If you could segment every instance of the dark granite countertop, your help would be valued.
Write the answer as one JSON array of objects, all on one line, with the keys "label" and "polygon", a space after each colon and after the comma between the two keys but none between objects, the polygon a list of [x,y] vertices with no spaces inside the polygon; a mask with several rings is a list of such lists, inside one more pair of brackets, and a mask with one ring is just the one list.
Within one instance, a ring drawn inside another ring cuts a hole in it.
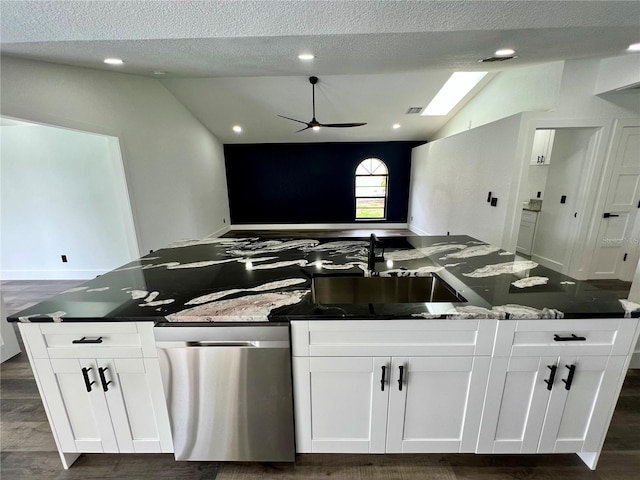
[{"label": "dark granite countertop", "polygon": [[364,275],[368,243],[367,238],[301,239],[217,238],[180,242],[159,250],[9,317],[9,321],[37,322],[68,321],[236,322],[287,321],[296,319],[383,318],[619,318],[640,315],[640,305],[618,300],[614,294],[576,280],[467,236],[425,237],[385,237],[385,262],[375,265],[380,276],[424,276],[434,274],[440,277],[468,301],[464,302],[340,305],[314,305],[310,298],[311,277],[315,275]]}]

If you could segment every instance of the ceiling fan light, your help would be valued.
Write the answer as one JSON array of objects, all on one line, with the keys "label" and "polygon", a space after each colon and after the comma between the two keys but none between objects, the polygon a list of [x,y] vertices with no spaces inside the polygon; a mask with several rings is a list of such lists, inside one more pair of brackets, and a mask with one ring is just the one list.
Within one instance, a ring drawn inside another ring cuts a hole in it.
[{"label": "ceiling fan light", "polygon": [[318,125],[314,126],[311,128],[315,131],[319,131],[320,130],[320,126],[316,126]]}]

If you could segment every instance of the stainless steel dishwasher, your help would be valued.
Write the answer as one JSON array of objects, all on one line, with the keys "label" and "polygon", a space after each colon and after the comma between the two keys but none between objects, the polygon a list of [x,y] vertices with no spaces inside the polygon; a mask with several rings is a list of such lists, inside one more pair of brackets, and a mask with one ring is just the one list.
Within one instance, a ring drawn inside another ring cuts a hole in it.
[{"label": "stainless steel dishwasher", "polygon": [[158,326],[154,329],[172,432],[176,460],[211,461],[293,461],[295,456],[291,366],[288,325],[242,326],[184,326],[174,323],[167,326]]}]

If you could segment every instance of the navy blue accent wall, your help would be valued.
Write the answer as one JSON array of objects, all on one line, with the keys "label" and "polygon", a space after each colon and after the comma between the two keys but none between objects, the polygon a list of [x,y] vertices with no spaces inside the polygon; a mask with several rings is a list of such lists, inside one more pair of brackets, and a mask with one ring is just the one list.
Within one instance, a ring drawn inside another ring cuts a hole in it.
[{"label": "navy blue accent wall", "polygon": [[375,157],[384,161],[389,170],[387,216],[386,223],[405,223],[407,219],[409,185],[412,148],[426,142],[370,142],[366,143],[307,143],[285,144],[229,144],[224,146],[231,224],[354,223],[354,176],[357,165],[366,158]]}]

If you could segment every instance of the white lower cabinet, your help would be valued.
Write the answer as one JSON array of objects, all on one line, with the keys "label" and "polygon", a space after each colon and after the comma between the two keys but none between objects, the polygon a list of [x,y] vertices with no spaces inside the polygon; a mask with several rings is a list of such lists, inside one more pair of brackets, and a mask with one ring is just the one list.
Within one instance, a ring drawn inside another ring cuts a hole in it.
[{"label": "white lower cabinet", "polygon": [[524,357],[498,358],[493,361],[489,378],[489,385],[478,449],[479,453],[572,453],[597,449],[605,425],[602,420],[617,397],[616,388],[625,359],[621,357],[586,356],[582,357]]},{"label": "white lower cabinet", "polygon": [[[294,356],[293,361],[297,449],[298,453],[373,453],[474,452],[476,447],[490,362],[490,356],[360,356],[368,347],[359,343],[353,356]],[[377,324],[382,339],[386,338],[391,351],[402,350],[402,341],[415,351],[417,342],[410,334],[394,334],[393,322],[389,322],[389,331],[384,331],[381,321]],[[328,351],[337,343],[343,351],[348,349],[337,332],[335,336],[318,335]],[[438,334],[434,334],[432,343],[425,340],[425,351],[438,350],[443,342]],[[376,340],[370,348],[376,351],[384,351],[384,344]],[[449,321],[451,332],[459,331],[461,325]],[[336,331],[337,323],[322,327]],[[455,336],[448,336],[446,342],[455,342]],[[475,340],[468,345],[472,352],[475,347]],[[292,326],[295,338],[299,332]],[[294,352],[306,350],[294,347]],[[414,322],[417,330],[421,322]],[[344,328],[353,329],[353,323]],[[433,320],[429,328],[437,324]],[[313,324],[309,330],[313,333]]]},{"label": "white lower cabinet", "polygon": [[[20,327],[43,401],[64,466],[68,468],[80,453],[171,453],[173,448],[158,359],[144,356],[142,352],[155,353],[151,323],[124,325],[102,324],[99,336],[91,333],[89,328],[70,323],[53,325],[24,324]],[[94,358],[83,357],[93,344]],[[134,331],[123,334],[125,327]],[[137,354],[134,358],[126,358],[131,353]],[[85,327],[89,334],[82,333]]]}]

